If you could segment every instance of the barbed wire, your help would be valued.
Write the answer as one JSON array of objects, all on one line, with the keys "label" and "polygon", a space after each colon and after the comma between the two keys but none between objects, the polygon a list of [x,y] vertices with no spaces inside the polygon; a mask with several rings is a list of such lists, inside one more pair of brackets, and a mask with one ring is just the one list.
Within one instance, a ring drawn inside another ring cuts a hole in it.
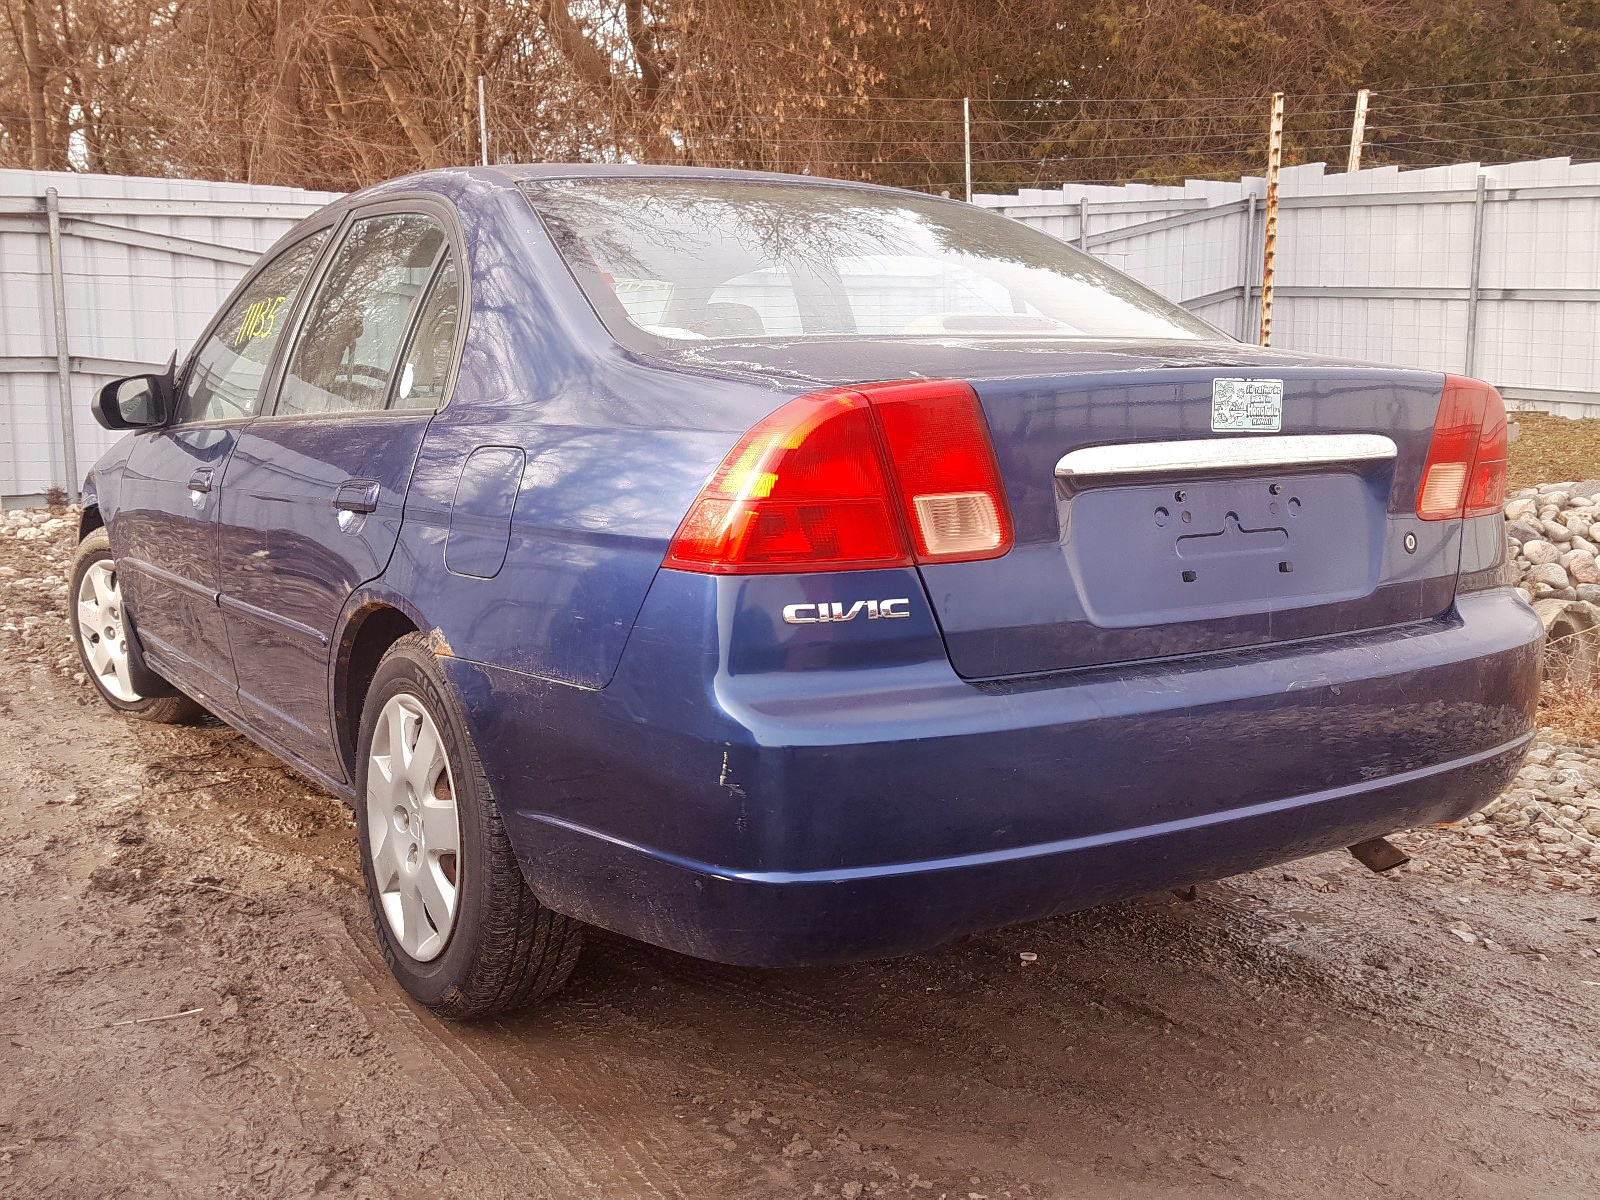
[{"label": "barbed wire", "polygon": [[[1600,139],[1600,129],[1555,125],[1542,118],[1475,116],[1470,119],[1388,120],[1376,112],[1368,118],[1368,135],[1373,140],[1410,132],[1449,133],[1471,142],[1521,141],[1570,139],[1579,141]],[[923,137],[792,135],[710,129],[686,129],[678,135],[685,145],[762,143],[776,149],[813,146],[835,148],[899,146],[913,148],[961,140],[959,130],[932,129]],[[1222,117],[1206,122],[1193,122],[1187,131],[1176,133],[1092,133],[1097,139],[1127,147],[1161,146],[1174,143],[1254,141],[1260,137],[1255,129],[1215,128],[1228,123]],[[392,118],[376,117],[335,125],[294,120],[277,122],[277,127],[326,137],[331,134],[350,136],[382,129],[397,142],[409,142],[402,126]],[[89,120],[75,123],[74,128],[86,131],[122,131],[167,139],[188,138],[193,130],[181,122]],[[1289,128],[1288,135],[1307,146],[1338,145],[1350,132],[1345,126],[1321,126],[1310,129]],[[1026,138],[1015,135],[985,136],[981,131],[970,140],[975,154],[992,147],[1013,148]],[[453,129],[433,139],[447,145],[463,133]],[[1528,132],[1506,132],[1499,126],[1527,126]],[[262,128],[261,122],[249,122],[245,128]],[[1193,127],[1209,123],[1210,129]],[[1485,124],[1496,129],[1486,133]]]},{"label": "barbed wire", "polygon": [[[1368,125],[1394,129],[1423,128],[1473,129],[1485,124],[1524,125],[1567,136],[1582,138],[1600,136],[1600,126],[1587,128],[1553,125],[1551,116],[1475,114],[1448,119],[1444,117],[1427,118],[1404,112],[1400,121],[1386,116],[1386,109],[1376,107],[1369,112]],[[1060,128],[1087,128],[1099,136],[1126,144],[1183,141],[1205,135],[1201,126],[1239,126],[1243,120],[1248,127],[1237,130],[1242,135],[1257,136],[1254,118],[1197,114],[1192,116],[1149,119],[1142,123],[1158,129],[1162,121],[1187,127],[1183,133],[1124,133],[1104,131],[1099,122],[1060,122]],[[883,141],[881,137],[836,137],[816,134],[804,137],[769,131],[736,132],[725,129],[688,127],[680,131],[682,136],[706,139],[737,139],[764,136],[802,143],[813,142],[844,145]],[[134,120],[82,117],[69,122],[69,128],[83,130],[125,130],[143,132],[193,134],[192,124],[179,120]],[[256,116],[239,124],[246,128],[276,127],[326,136],[331,124],[286,115],[271,120]],[[403,133],[403,128],[393,115],[373,115],[336,121],[330,127],[334,131],[380,128]],[[1289,125],[1289,136],[1304,138],[1349,134],[1348,125],[1320,125],[1309,129]],[[895,119],[893,124],[913,124],[930,128],[930,137],[949,137],[952,125],[907,119]],[[980,133],[997,125],[1007,128],[1018,127],[1014,118],[1004,122],[974,119],[973,125]],[[1014,143],[1015,136],[974,136],[973,145]],[[430,131],[436,141],[446,141],[463,133],[459,127]],[[849,123],[874,126],[889,123],[871,120]]]},{"label": "barbed wire", "polygon": [[[1263,113],[1251,107],[1227,115],[1214,112],[1117,112],[1112,109],[1143,109],[1153,105],[1182,105],[1192,109],[1215,104],[1266,105],[1268,93],[1240,95],[1189,95],[1133,97],[971,97],[975,122],[1000,120],[1006,123],[1053,121],[1052,115],[992,114],[983,111],[1001,106],[1074,106],[1095,112],[1095,124],[1189,123],[1206,120],[1261,120]],[[777,97],[742,91],[720,92],[697,88],[689,81],[665,90],[667,96],[700,100],[725,96],[747,103],[753,99],[773,105],[766,109],[713,110],[711,116],[727,115],[741,120],[878,125],[930,123],[930,116],[866,116],[857,112],[820,112],[805,108],[777,112],[778,103],[818,102],[836,105],[962,103],[962,97],[920,97],[838,94],[793,94]],[[1569,101],[1600,96],[1600,89],[1528,92],[1511,96],[1391,100],[1394,95],[1584,79],[1600,79],[1600,72],[1583,73],[1388,89],[1372,92],[1373,109],[1429,109],[1438,106],[1507,105]],[[342,125],[365,117],[351,110],[386,107],[390,102],[384,94],[349,95],[353,88],[334,89],[331,85],[285,84],[258,98],[267,102],[256,111],[255,121],[315,131],[326,127],[271,101],[273,94],[315,95],[318,107]],[[1354,91],[1333,93],[1290,93],[1286,112],[1291,121],[1316,116],[1345,116],[1353,110]],[[444,125],[475,124],[477,108],[471,97],[431,95],[419,92],[406,99],[416,109],[449,114]],[[544,81],[495,78],[489,81],[491,90],[537,88],[550,104],[560,103],[562,97],[550,97],[551,85]],[[1297,108],[1294,102],[1332,99],[1349,99],[1338,107]],[[77,123],[108,128],[127,123],[87,116]],[[385,126],[395,121],[393,115],[374,115],[370,119]],[[1505,113],[1484,119],[1515,120],[1520,114]],[[584,84],[568,84],[567,91],[585,91]],[[376,76],[361,79],[376,88]]]},{"label": "barbed wire", "polygon": [[[1189,104],[1211,102],[1261,102],[1270,99],[1271,88],[1251,93],[1228,95],[1193,94],[1149,97],[1076,97],[1068,96],[1021,98],[988,97],[979,95],[961,96],[904,96],[863,93],[795,93],[787,97],[798,101],[916,103],[946,103],[960,105],[965,98],[973,103],[1030,105],[1069,104],[1087,105],[1147,103]],[[1470,81],[1372,90],[1374,96],[1437,90],[1450,90],[1521,84],[1559,82],[1577,79],[1600,79],[1600,71],[1557,75],[1533,76],[1485,81]],[[696,87],[691,80],[681,80],[673,88],[702,97],[732,96],[743,97],[749,93],[738,91],[721,91]],[[1305,99],[1324,99],[1343,96],[1354,97],[1357,88],[1346,91],[1287,93]],[[537,81],[506,79],[493,81],[495,86],[524,87],[548,86]]]},{"label": "barbed wire", "polygon": [[[732,98],[698,113],[668,107],[660,116],[668,128],[650,129],[651,114],[605,108],[554,134],[516,127],[506,111],[527,89],[540,88],[538,108],[557,107],[593,90],[580,82],[494,79],[489,84],[490,137],[496,148],[517,147],[538,159],[627,161],[662,154],[729,165],[859,175],[935,191],[968,162],[981,175],[1005,175],[974,186],[1023,187],[1029,179],[1070,175],[1073,183],[1119,183],[1211,161],[1217,170],[1250,170],[1263,151],[1267,94],[1130,97],[972,97],[970,125],[961,118],[960,98],[849,94],[778,96],[700,88],[691,78],[667,90],[676,103]],[[1600,157],[1600,128],[1580,125],[1599,106],[1600,88],[1552,86],[1600,79],[1600,71],[1383,89],[1372,93],[1365,143],[1369,157],[1406,167],[1494,156],[1501,146],[1521,157]],[[195,159],[198,135],[216,142],[200,159],[247,166],[269,138],[277,174],[312,171],[311,161],[335,156],[355,171],[368,154],[403,158],[421,154],[386,96],[359,93],[378,79],[350,71],[344,87],[297,85],[278,94],[316,97],[309,105],[263,103],[239,120],[131,119],[79,113],[66,126],[104,159],[132,153]],[[1286,132],[1292,160],[1341,159],[1349,142],[1354,91],[1290,94]],[[422,94],[408,98],[441,155],[453,159],[478,157],[476,98]],[[20,135],[0,124],[0,153]],[[1524,88],[1494,97],[1471,94],[1489,88]]]}]

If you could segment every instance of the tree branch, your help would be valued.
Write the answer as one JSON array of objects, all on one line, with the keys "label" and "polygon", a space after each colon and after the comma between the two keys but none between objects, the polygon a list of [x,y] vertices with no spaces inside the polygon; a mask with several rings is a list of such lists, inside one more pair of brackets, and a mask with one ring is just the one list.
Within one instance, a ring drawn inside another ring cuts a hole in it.
[{"label": "tree branch", "polygon": [[355,19],[353,28],[372,65],[395,116],[417,154],[423,168],[430,169],[447,165],[445,158],[429,131],[403,81],[394,49],[379,27],[379,19],[375,10],[370,10],[370,19]]},{"label": "tree branch", "polygon": [[608,58],[587,36],[581,24],[570,10],[570,0],[542,0],[541,15],[544,25],[558,51],[582,80],[601,90],[609,91],[616,85],[616,78]]}]

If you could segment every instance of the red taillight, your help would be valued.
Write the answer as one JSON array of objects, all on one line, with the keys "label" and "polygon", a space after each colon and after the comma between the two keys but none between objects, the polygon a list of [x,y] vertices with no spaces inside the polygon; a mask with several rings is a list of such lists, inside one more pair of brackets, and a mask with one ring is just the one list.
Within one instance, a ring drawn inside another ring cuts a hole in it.
[{"label": "red taillight", "polygon": [[680,525],[664,562],[669,567],[706,573],[733,574],[844,570],[996,557],[1011,547],[1011,526],[988,433],[975,393],[963,382],[920,380],[814,393],[789,402],[752,428],[725,458]]},{"label": "red taillight", "polygon": [[1509,452],[1508,421],[1503,400],[1497,390],[1487,384],[1478,384],[1484,395],[1484,416],[1471,480],[1464,503],[1464,516],[1473,517],[1501,513],[1505,503]]},{"label": "red taillight", "polygon": [[808,395],[789,402],[753,427],[725,458],[680,525],[665,560],[666,566],[709,573],[757,573],[908,565],[911,558],[883,470],[876,426],[867,397],[840,389]]},{"label": "red taillight", "polygon": [[1504,501],[1508,451],[1507,420],[1501,395],[1485,382],[1447,374],[1417,501],[1417,515],[1425,520],[1441,520],[1488,515],[1499,511]]},{"label": "red taillight", "polygon": [[918,381],[876,385],[866,390],[883,431],[903,513],[919,562],[964,561],[996,557],[1009,549],[1013,535],[998,468],[978,399],[968,385],[946,380]]}]

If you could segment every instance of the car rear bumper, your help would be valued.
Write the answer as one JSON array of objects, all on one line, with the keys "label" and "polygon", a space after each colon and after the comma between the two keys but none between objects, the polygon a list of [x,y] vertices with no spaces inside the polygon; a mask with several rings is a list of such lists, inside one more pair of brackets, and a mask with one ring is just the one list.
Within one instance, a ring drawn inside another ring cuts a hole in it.
[{"label": "car rear bumper", "polygon": [[537,879],[551,862],[561,862],[562,893],[578,892],[590,900],[571,905],[584,919],[693,956],[747,965],[786,966],[888,956],[925,949],[960,934],[1080,909],[1150,891],[1215,879],[1432,822],[1456,819],[1507,784],[1524,756],[1527,738],[1506,747],[1405,776],[1185,821],[1134,827],[1107,835],[941,860],[811,872],[731,872],[709,864],[668,858],[579,829],[551,824],[537,830],[532,869]]},{"label": "car rear bumper", "polygon": [[762,672],[739,676],[693,649],[691,584],[667,583],[682,592],[657,613],[648,607],[611,688],[587,692],[457,660],[445,664],[468,701],[478,743],[528,880],[549,905],[578,918],[699,957],[756,965],[794,965],[907,953],[963,933],[1245,871],[1422,824],[1457,819],[1504,789],[1532,737],[1541,627],[1506,588],[1462,597],[1449,618],[1378,632],[1123,671],[1078,672],[979,688],[937,663],[803,673],[803,685]]}]

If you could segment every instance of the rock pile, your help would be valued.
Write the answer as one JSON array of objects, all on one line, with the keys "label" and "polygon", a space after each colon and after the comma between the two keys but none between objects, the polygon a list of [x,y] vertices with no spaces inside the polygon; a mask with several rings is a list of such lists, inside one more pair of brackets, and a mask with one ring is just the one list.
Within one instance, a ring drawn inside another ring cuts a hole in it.
[{"label": "rock pile", "polygon": [[0,530],[19,541],[29,541],[55,538],[68,529],[76,529],[76,512],[59,514],[47,509],[18,509],[0,513]]},{"label": "rock pile", "polygon": [[1530,601],[1547,598],[1600,604],[1600,479],[1543,485],[1516,492],[1505,506],[1508,534],[1518,587]]}]

